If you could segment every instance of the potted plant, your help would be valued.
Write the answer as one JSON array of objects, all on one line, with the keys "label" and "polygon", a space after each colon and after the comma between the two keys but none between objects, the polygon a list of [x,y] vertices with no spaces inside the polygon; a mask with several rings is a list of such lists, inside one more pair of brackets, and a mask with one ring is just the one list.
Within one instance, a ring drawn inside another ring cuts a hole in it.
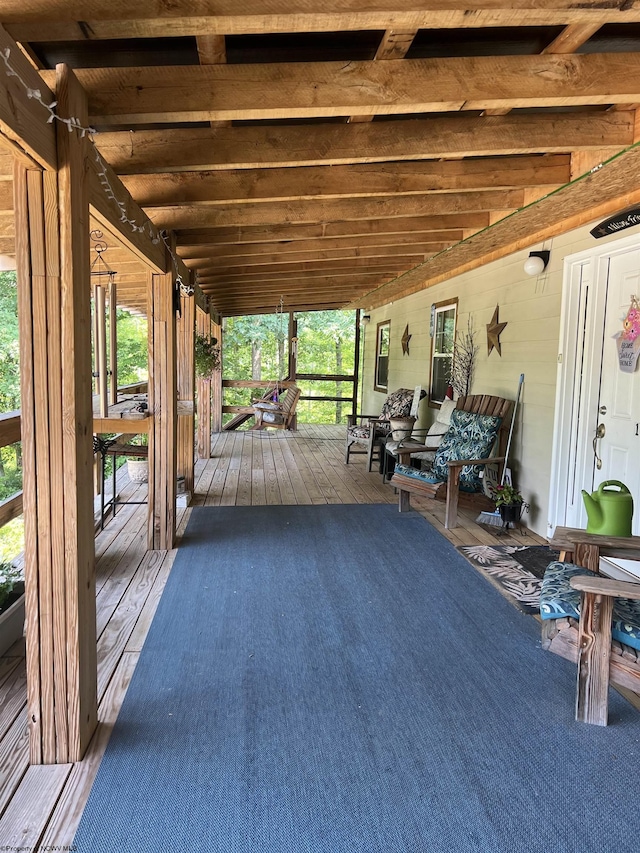
[{"label": "potted plant", "polygon": [[520,492],[511,483],[504,483],[496,486],[495,493],[495,501],[496,507],[499,511],[501,518],[504,523],[515,522],[519,521],[523,510],[526,505]]},{"label": "potted plant", "polygon": [[[130,480],[135,483],[144,483],[148,482],[148,456],[127,456],[127,469]],[[146,448],[148,444],[148,435],[145,433],[134,436],[129,444]]]},{"label": "potted plant", "polygon": [[195,372],[197,377],[201,379],[206,379],[220,366],[220,350],[215,337],[209,337],[198,334],[195,335],[194,354]]},{"label": "potted plant", "polygon": [[0,561],[0,655],[4,654],[23,634],[25,614],[23,571],[9,562]]}]

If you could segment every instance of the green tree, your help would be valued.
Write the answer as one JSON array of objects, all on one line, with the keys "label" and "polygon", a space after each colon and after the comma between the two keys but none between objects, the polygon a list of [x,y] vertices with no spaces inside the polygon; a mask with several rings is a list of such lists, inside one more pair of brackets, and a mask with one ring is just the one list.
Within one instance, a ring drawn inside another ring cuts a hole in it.
[{"label": "green tree", "polygon": [[19,343],[18,330],[17,295],[16,273],[12,272],[0,272],[0,413],[20,409]]},{"label": "green tree", "polygon": [[146,318],[118,308],[117,315],[117,347],[118,385],[125,385],[145,381],[148,377],[148,328]]}]

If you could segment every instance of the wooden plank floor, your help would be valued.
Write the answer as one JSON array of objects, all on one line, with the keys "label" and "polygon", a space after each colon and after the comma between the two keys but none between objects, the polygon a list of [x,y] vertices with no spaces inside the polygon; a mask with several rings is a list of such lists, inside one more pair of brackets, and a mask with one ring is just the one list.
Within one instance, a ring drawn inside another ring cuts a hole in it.
[{"label": "wooden plank floor", "polygon": [[[71,844],[94,777],[103,754],[177,551],[145,551],[146,506],[123,505],[96,538],[96,564],[98,655],[99,725],[83,762],[52,767],[28,766],[28,744],[24,642],[17,643],[0,662],[0,844],[31,848]],[[194,506],[351,503],[396,503],[396,495],[377,472],[367,473],[364,456],[352,456],[349,466],[344,464],[344,426],[302,426],[297,433],[257,431],[221,433],[213,438],[212,459],[196,462]],[[534,534],[499,537],[474,523],[476,514],[463,509],[457,529],[444,531],[444,503],[415,499],[414,507],[455,545],[528,543],[544,541]],[[144,500],[146,488],[127,482],[125,473],[119,474],[119,491],[124,500]],[[178,510],[178,542],[190,514],[190,509]]]}]

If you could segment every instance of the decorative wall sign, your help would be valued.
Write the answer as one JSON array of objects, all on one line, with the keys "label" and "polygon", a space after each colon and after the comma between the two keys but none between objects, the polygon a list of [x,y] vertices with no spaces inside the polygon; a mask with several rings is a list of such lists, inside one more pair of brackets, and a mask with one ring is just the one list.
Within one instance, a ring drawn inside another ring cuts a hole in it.
[{"label": "decorative wall sign", "polygon": [[491,321],[486,327],[487,331],[488,356],[491,352],[495,348],[501,357],[501,350],[500,335],[508,323],[499,323],[499,306],[497,305]]},{"label": "decorative wall sign", "polygon": [[636,225],[640,225],[640,207],[636,206],[626,209],[600,223],[594,228],[590,232],[593,237],[597,239],[616,233]]},{"label": "decorative wall sign", "polygon": [[407,324],[403,335],[401,339],[402,349],[403,354],[409,355],[409,343],[412,336],[409,332],[409,328]]},{"label": "decorative wall sign", "polygon": [[623,323],[623,330],[614,335],[618,352],[619,365],[621,372],[631,373],[635,371],[640,353],[640,307],[635,295],[631,295],[631,302]]}]

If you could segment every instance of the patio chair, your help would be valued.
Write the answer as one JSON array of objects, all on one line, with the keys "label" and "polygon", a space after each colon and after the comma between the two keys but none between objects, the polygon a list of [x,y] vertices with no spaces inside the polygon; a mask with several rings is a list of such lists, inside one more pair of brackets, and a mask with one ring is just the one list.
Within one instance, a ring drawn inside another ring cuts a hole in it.
[{"label": "patio chair", "polygon": [[[348,464],[351,453],[358,455],[366,454],[368,466],[370,472],[377,441],[387,437],[390,432],[390,418],[402,418],[410,415],[415,406],[416,412],[418,403],[427,394],[418,386],[413,390],[401,388],[389,395],[384,402],[379,415],[367,415],[357,414],[348,416],[345,455],[345,464]],[[365,450],[352,450],[353,445],[361,445]]]},{"label": "patio chair", "polygon": [[[434,422],[427,428],[410,429],[403,435],[398,436],[397,440],[390,440],[385,443],[384,452],[385,450],[383,473],[385,481],[393,475],[395,468],[395,462],[398,458],[400,447],[404,450],[411,450],[411,459],[420,462],[421,466],[432,463],[438,448],[449,428],[451,415],[456,405],[453,400],[446,399],[437,411]],[[423,447],[427,446],[431,449],[424,451]],[[395,438],[394,430],[391,438]]]},{"label": "patio chair", "polygon": [[494,510],[494,503],[482,492],[481,469],[490,464],[504,465],[504,452],[509,428],[508,415],[513,402],[499,397],[482,395],[471,395],[457,399],[448,431],[435,451],[433,461],[427,470],[411,467],[410,460],[417,453],[434,451],[433,445],[398,449],[399,462],[390,483],[399,490],[399,512],[410,511],[410,497],[412,493],[424,497],[446,500],[445,529],[451,529],[457,525],[458,505],[467,505],[479,510]]},{"label": "patio chair", "polygon": [[612,557],[640,561],[640,537],[606,537],[568,528],[557,528],[549,543],[551,547],[561,550],[560,559],[549,564],[545,573],[541,592],[540,609],[542,621],[542,647],[577,664],[577,682],[575,716],[577,721],[605,726],[608,720],[608,692],[609,682],[640,694],[640,583],[615,580],[599,574],[601,557]]}]

